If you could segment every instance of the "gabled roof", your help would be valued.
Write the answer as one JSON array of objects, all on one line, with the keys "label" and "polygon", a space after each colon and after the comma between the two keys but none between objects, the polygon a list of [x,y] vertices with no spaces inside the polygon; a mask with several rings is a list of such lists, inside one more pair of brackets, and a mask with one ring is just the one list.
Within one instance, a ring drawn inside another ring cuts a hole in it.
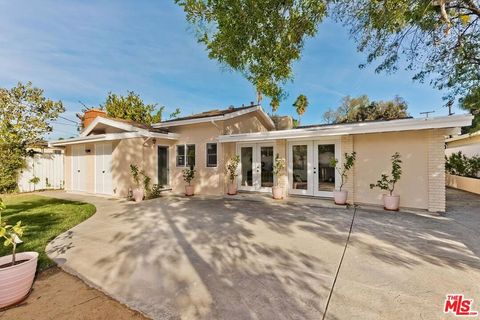
[{"label": "gabled roof", "polygon": [[258,112],[259,116],[267,123],[270,128],[268,129],[274,129],[275,126],[271,118],[265,113],[260,105],[249,105],[251,106],[234,107],[230,107],[226,109],[218,110],[211,110],[204,112],[184,117],[163,121],[159,123],[153,124],[152,127],[157,128],[166,128],[174,126],[187,125],[192,124],[209,122],[214,121],[220,121],[234,118],[252,112]]},{"label": "gabled roof", "polygon": [[[178,140],[178,134],[170,133],[164,130],[152,128],[150,126],[138,123],[128,120],[107,118],[103,117],[97,117],[82,131],[79,137],[68,139],[53,141],[49,141],[49,146],[63,146],[72,144],[76,144],[88,142],[109,141],[123,139],[142,137],[145,138],[158,138],[174,140]],[[99,126],[106,126],[120,130],[122,132],[96,134],[92,134],[94,130]]]},{"label": "gabled roof", "polygon": [[324,125],[318,126],[275,131],[241,134],[223,135],[219,136],[218,141],[223,142],[252,141],[256,141],[280,139],[307,139],[319,137],[336,136],[354,134],[389,132],[420,130],[438,128],[457,128],[470,125],[473,118],[473,115],[456,115],[449,116],[414,119],[416,118],[392,120],[338,124]]}]

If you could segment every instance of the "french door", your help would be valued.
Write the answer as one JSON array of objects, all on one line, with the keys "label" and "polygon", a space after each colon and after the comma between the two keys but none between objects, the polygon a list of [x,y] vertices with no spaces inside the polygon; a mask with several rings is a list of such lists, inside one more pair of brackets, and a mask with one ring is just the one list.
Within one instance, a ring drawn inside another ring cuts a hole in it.
[{"label": "french door", "polygon": [[339,184],[340,178],[334,167],[330,165],[331,160],[335,158],[341,160],[340,153],[340,143],[336,140],[319,140],[317,141],[294,141],[289,143],[288,167],[289,193],[293,194],[331,197],[335,188],[338,188]]},{"label": "french door", "polygon": [[274,144],[263,143],[261,144],[239,144],[237,147],[237,152],[240,156],[240,166],[239,174],[237,179],[238,183],[238,188],[241,190],[254,191],[271,191],[271,188],[274,184],[273,167],[275,155]]}]

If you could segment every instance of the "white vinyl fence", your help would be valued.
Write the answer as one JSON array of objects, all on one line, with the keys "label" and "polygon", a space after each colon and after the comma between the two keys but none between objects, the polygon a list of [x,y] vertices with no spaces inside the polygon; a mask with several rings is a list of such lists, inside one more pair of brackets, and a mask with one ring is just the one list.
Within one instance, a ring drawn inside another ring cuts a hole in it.
[{"label": "white vinyl fence", "polygon": [[[62,189],[64,186],[64,154],[48,153],[39,153],[27,158],[27,165],[25,169],[23,169],[19,177],[18,186],[20,192],[26,192],[45,189]],[[39,182],[35,185],[29,181],[34,177],[39,177]]]}]

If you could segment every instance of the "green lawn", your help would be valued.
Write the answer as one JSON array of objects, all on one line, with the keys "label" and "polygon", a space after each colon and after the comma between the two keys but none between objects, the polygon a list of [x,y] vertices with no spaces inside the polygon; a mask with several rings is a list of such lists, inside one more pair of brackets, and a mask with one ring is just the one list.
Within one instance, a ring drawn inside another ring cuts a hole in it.
[{"label": "green lawn", "polygon": [[[20,220],[26,227],[22,239],[24,243],[17,246],[17,252],[26,251],[36,251],[39,253],[38,270],[42,270],[56,264],[48,258],[45,252],[45,248],[48,243],[58,235],[64,232],[88,218],[94,214],[96,210],[93,205],[84,203],[44,197],[30,194],[28,195],[20,195],[6,196],[3,199],[8,208],[2,213],[2,218],[6,220],[9,224],[13,224]],[[9,255],[11,247],[6,248],[0,242],[0,256]]]}]

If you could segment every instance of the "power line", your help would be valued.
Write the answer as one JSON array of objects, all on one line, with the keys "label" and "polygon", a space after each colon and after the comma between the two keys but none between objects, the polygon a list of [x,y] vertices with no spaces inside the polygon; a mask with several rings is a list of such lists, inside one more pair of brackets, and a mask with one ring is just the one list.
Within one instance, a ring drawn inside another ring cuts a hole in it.
[{"label": "power line", "polygon": [[57,116],[60,118],[76,124],[78,125],[78,122],[67,118],[62,116]]},{"label": "power line", "polygon": [[63,122],[54,121],[54,124],[63,125],[65,125],[74,127],[78,127],[78,124],[65,123]]}]

